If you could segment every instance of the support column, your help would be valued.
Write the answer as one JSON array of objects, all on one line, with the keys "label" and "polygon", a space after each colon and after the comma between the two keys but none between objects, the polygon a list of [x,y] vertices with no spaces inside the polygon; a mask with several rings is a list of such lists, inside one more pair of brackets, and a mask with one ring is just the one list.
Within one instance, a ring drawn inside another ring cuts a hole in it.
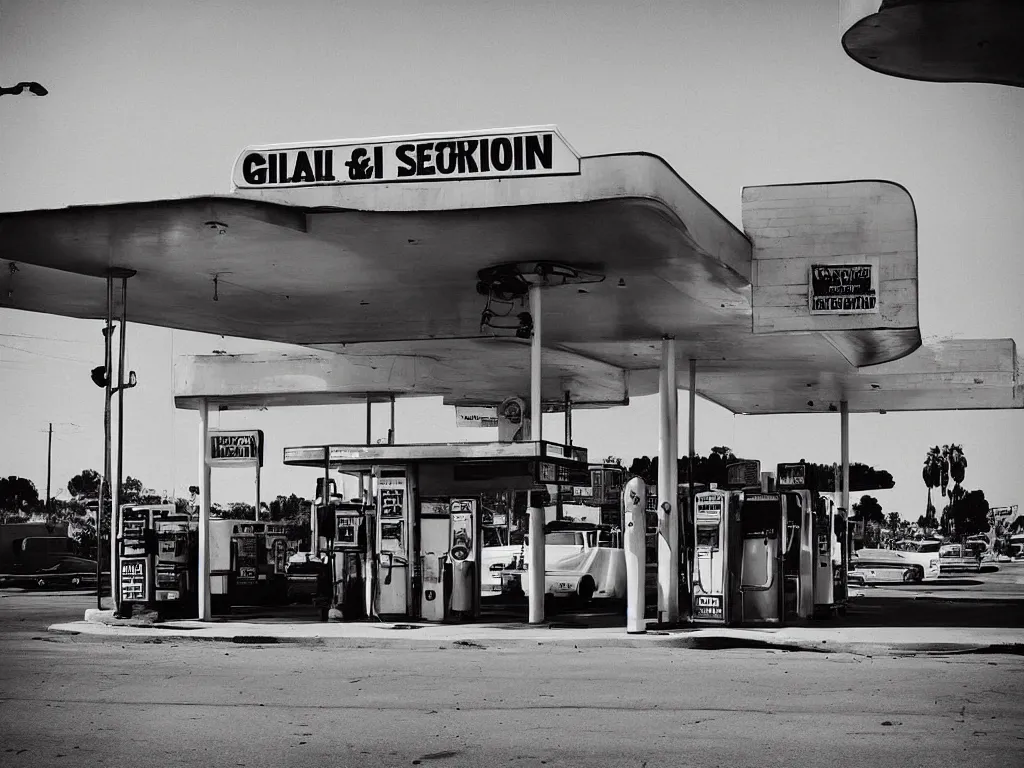
[{"label": "support column", "polygon": [[200,505],[198,538],[199,542],[198,575],[198,618],[202,621],[209,621],[212,617],[209,545],[211,497],[211,469],[207,462],[206,457],[208,443],[209,415],[208,402],[201,398],[199,405],[200,428],[199,475]]},{"label": "support column", "polygon": [[658,487],[658,518],[659,522],[658,545],[658,621],[663,624],[675,624],[679,616],[678,592],[679,564],[678,478],[677,463],[678,452],[677,393],[674,339],[666,338],[662,340],[662,358],[659,382],[661,412]]},{"label": "support column", "polygon": [[844,400],[840,402],[841,434],[841,445],[842,479],[841,506],[849,517],[849,420],[848,401]]},{"label": "support column", "polygon": [[370,393],[366,394],[366,444],[367,446],[371,445],[372,439],[372,401]]},{"label": "support column", "polygon": [[543,440],[541,374],[542,312],[541,293],[541,285],[530,285],[529,290],[529,303],[533,321],[533,329],[531,341],[531,371],[530,398],[531,420],[531,441],[538,441]]},{"label": "support column", "polygon": [[[529,560],[527,572],[530,591],[528,602],[528,620],[530,624],[539,624],[544,622],[545,616],[546,569],[545,546],[545,511],[543,506],[537,505],[531,505],[529,512]],[[531,491],[531,497],[535,496]]]},{"label": "support column", "polygon": [[[528,601],[528,619],[530,624],[543,624],[546,586],[545,537],[545,514],[543,506],[532,503],[533,493],[529,513],[529,552],[528,575],[530,590]],[[531,420],[531,441],[543,440],[541,374],[542,313],[540,285],[531,285],[529,289],[529,300],[533,323],[533,332],[531,341],[530,398]]]},{"label": "support column", "polygon": [[390,427],[388,435],[388,445],[395,445],[395,395],[393,392],[390,396]]},{"label": "support column", "polygon": [[[98,499],[96,518],[96,570],[97,582],[96,593],[98,610],[102,608],[102,578],[102,521],[105,503],[105,490],[109,494],[111,486],[111,410],[112,388],[112,350],[113,280],[112,276],[107,275],[107,302],[106,325],[103,332],[105,348],[105,376],[104,395],[105,399],[104,416],[104,467]],[[112,595],[116,588],[117,583],[115,579],[111,584]],[[112,530],[110,536],[115,537]]]},{"label": "support column", "polygon": [[[696,360],[691,358],[689,362],[688,411],[688,494],[690,515],[695,516],[694,468],[694,461],[696,456],[695,441],[696,383]],[[692,615],[692,602],[690,598],[692,589],[692,581],[691,564],[689,556],[692,547],[687,545],[688,537],[695,535],[692,529],[683,530],[681,538],[681,552],[688,557],[683,569],[685,589],[685,601]],[[684,522],[681,516],[680,525]]]},{"label": "support column", "polygon": [[565,443],[568,447],[572,445],[572,409],[571,394],[569,390],[566,390],[564,394],[565,431]]},{"label": "support column", "polygon": [[121,316],[117,386],[118,406],[116,453],[116,478],[112,485],[111,532],[110,539],[110,564],[113,606],[116,614],[119,610],[119,596],[116,589],[118,561],[117,552],[117,532],[119,525],[121,498],[120,493],[123,480],[124,426],[124,391],[126,387],[125,371],[127,313],[127,276],[121,276]]}]

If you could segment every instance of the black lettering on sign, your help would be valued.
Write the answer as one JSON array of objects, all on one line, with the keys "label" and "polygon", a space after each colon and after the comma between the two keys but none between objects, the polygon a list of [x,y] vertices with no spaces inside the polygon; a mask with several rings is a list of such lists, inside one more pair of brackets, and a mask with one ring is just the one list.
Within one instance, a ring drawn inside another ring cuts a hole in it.
[{"label": "black lettering on sign", "polygon": [[416,157],[417,167],[417,175],[428,176],[435,175],[436,172],[433,163],[433,143],[422,143],[417,146],[417,153]]},{"label": "black lettering on sign", "polygon": [[396,158],[399,163],[397,171],[398,177],[408,177],[416,175],[416,162],[412,155],[416,149],[416,145],[412,144],[403,144],[396,148]]},{"label": "black lettering on sign", "polygon": [[247,184],[264,184],[267,180],[266,159],[261,155],[257,153],[251,153],[243,160],[243,178]]},{"label": "black lettering on sign", "polygon": [[290,180],[292,182],[300,183],[302,182],[311,183],[316,180],[313,169],[310,163],[310,159],[305,151],[299,151],[296,157],[295,168]]},{"label": "black lettering on sign", "polygon": [[277,153],[270,153],[267,158],[268,166],[268,183],[273,184],[278,183],[278,174]]},{"label": "black lettering on sign", "polygon": [[459,173],[477,173],[479,170],[475,156],[479,143],[476,139],[459,141]]},{"label": "black lettering on sign", "polygon": [[540,136],[532,135],[525,137],[526,170],[535,170],[538,166],[543,169],[552,170],[553,164],[552,133],[545,133]]},{"label": "black lettering on sign", "polygon": [[457,167],[456,142],[440,142],[435,145],[436,158],[435,162],[438,173],[445,175],[453,173]]},{"label": "black lettering on sign", "polygon": [[511,142],[505,137],[498,137],[491,141],[490,161],[493,168],[497,171],[507,171],[512,167],[513,157]]},{"label": "black lettering on sign", "polygon": [[481,172],[488,172],[490,169],[490,162],[489,149],[490,143],[487,138],[480,139],[480,168]]}]

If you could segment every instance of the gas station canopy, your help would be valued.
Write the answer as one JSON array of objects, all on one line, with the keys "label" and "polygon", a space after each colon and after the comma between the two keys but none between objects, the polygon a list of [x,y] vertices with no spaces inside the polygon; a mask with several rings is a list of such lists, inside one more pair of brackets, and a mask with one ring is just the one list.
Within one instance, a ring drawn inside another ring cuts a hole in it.
[{"label": "gas station canopy", "polygon": [[1024,4],[1017,0],[842,0],[842,45],[847,54],[861,65],[884,74],[923,81],[988,83],[1024,87]]},{"label": "gas station canopy", "polygon": [[112,268],[129,269],[129,321],[158,326],[290,343],[310,349],[293,353],[189,358],[176,366],[177,405],[192,408],[203,398],[216,408],[364,401],[367,396],[443,396],[448,404],[489,404],[529,392],[529,305],[515,286],[543,280],[543,401],[552,410],[568,390],[575,406],[608,407],[657,390],[662,337],[674,337],[678,360],[697,360],[698,394],[737,413],[829,412],[845,399],[851,411],[1023,407],[1014,341],[955,340],[921,346],[917,307],[917,241],[914,203],[903,187],[882,180],[744,188],[742,232],[732,225],[659,158],[645,153],[579,157],[553,127],[248,148],[237,159],[231,195],[0,214],[0,299],[5,307],[85,318],[106,316],[106,278]]}]

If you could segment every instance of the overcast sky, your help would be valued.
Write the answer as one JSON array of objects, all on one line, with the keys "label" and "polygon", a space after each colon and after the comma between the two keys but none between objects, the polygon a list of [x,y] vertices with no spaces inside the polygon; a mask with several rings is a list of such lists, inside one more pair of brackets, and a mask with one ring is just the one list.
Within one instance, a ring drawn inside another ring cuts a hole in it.
[{"label": "overcast sky", "polygon": [[[659,154],[730,221],[741,226],[741,188],[752,185],[868,178],[898,181],[914,196],[918,216],[920,324],[925,337],[1024,338],[1024,90],[994,85],[921,83],[890,78],[865,70],[846,57],[839,44],[838,3],[828,0],[651,2],[300,2],[176,2],[0,0],[0,85],[35,79],[50,89],[48,97],[0,97],[0,211],[229,193],[232,162],[245,145],[555,123],[581,155],[637,151]],[[0,475],[25,475],[45,491],[48,422],[54,424],[52,485],[56,494],[83,467],[102,469],[103,392],[89,381],[89,368],[102,363],[100,323],[0,309]],[[1018,504],[1024,494],[1024,412],[962,412],[851,416],[851,459],[892,471],[898,487],[877,495],[885,508],[916,520],[926,505],[920,467],[929,445],[961,442],[969,462],[965,486],[983,489],[992,505]],[[141,383],[126,395],[125,471],[151,487],[183,495],[198,478],[198,418],[172,407],[172,356],[220,349],[237,352],[282,348],[271,344],[136,326],[130,328],[128,358]],[[697,452],[723,444],[771,469],[778,461],[839,461],[839,420],[837,416],[741,417],[701,402],[697,412]],[[313,472],[280,465],[283,446],[363,440],[363,408],[319,407],[214,416],[213,426],[263,428],[267,436],[264,499],[282,492],[311,496]],[[657,453],[657,397],[647,397],[610,411],[576,413],[573,437],[597,458]],[[456,430],[453,410],[432,399],[398,402],[399,442],[487,439],[487,430]],[[214,470],[213,502],[248,500],[253,496],[251,470]],[[386,436],[386,407],[380,406],[373,437]],[[545,434],[561,434],[562,418],[545,420]],[[682,392],[680,432],[685,452],[686,396]]]}]

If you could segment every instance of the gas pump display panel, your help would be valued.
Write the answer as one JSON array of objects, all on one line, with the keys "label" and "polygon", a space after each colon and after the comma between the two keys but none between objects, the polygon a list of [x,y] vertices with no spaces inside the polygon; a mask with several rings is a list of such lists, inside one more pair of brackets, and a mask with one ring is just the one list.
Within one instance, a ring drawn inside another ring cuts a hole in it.
[{"label": "gas pump display panel", "polygon": [[137,559],[125,559],[121,561],[119,573],[120,593],[122,602],[147,602],[150,591],[151,574],[148,565],[148,559],[139,558]]},{"label": "gas pump display panel", "polygon": [[242,535],[235,538],[236,549],[235,558],[235,577],[237,585],[251,585],[257,582],[258,565],[257,550],[257,541],[255,535]]}]

